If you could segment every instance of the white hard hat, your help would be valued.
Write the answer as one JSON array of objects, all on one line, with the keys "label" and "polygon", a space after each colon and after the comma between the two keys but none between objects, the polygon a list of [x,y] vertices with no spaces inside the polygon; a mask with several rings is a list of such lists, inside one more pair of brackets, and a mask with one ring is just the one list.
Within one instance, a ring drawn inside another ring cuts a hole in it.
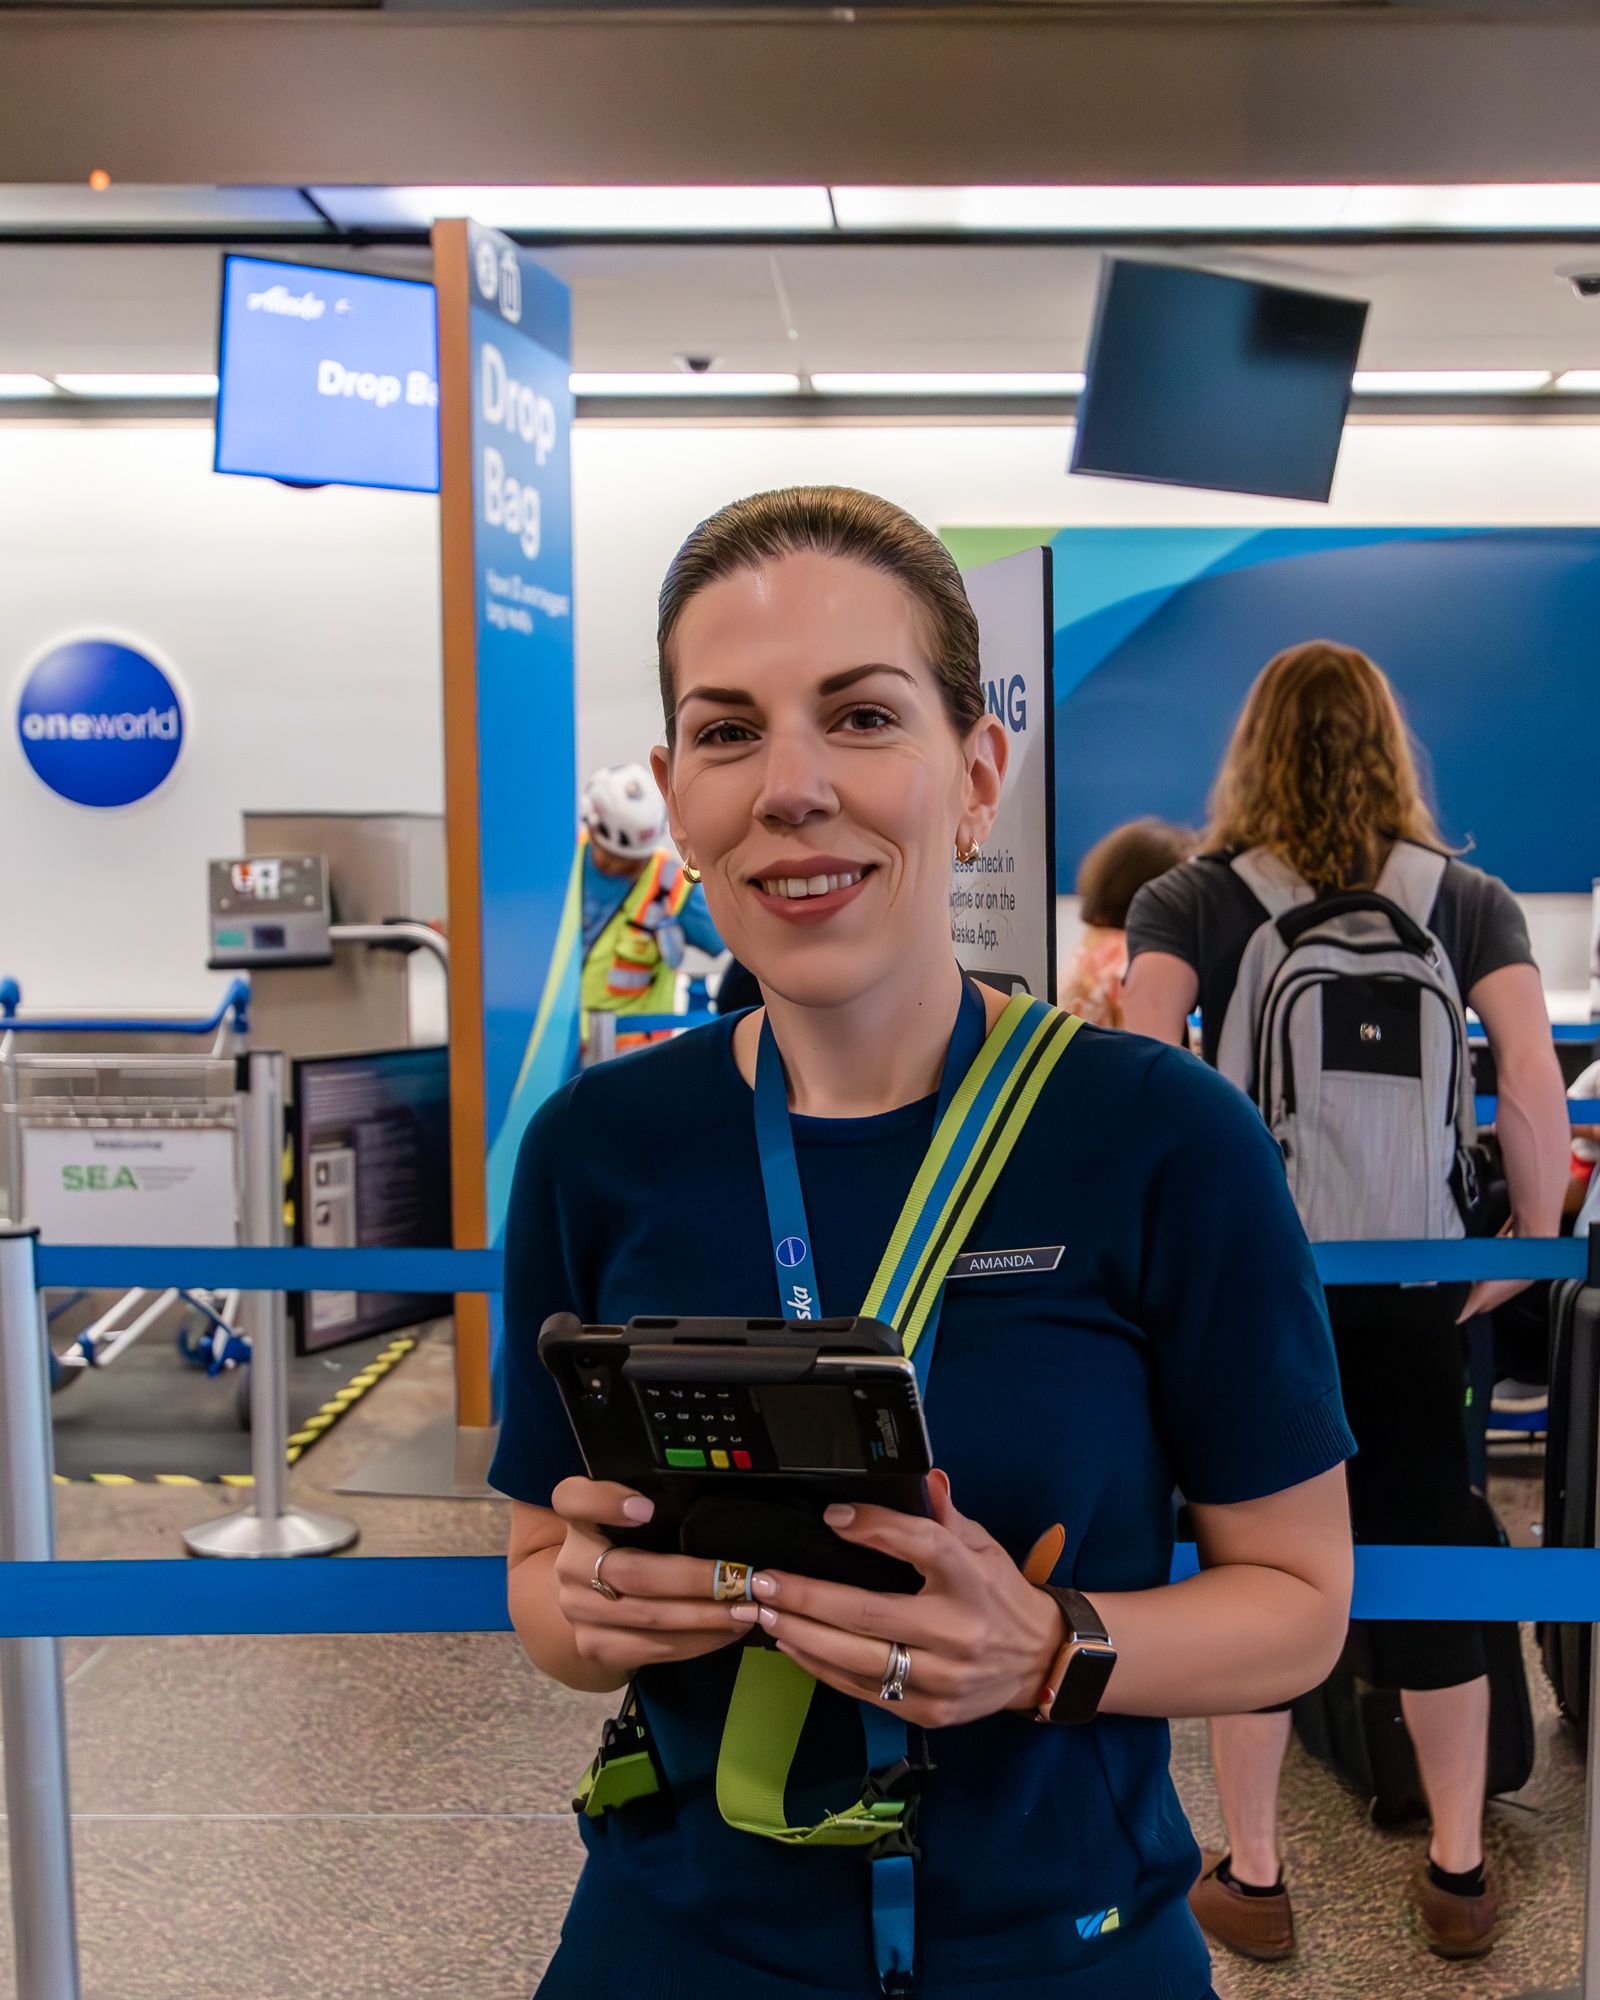
[{"label": "white hard hat", "polygon": [[648,853],[663,843],[667,832],[664,801],[649,771],[638,763],[605,768],[592,775],[583,789],[580,808],[582,822],[592,839],[612,853],[629,858]]}]

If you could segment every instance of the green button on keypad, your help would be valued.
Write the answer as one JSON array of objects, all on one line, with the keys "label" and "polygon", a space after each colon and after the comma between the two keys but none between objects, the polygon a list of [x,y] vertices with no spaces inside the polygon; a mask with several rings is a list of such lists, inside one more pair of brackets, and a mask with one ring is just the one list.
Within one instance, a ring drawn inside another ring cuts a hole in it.
[{"label": "green button on keypad", "polygon": [[680,1469],[704,1469],[706,1465],[705,1453],[699,1449],[667,1448],[665,1455],[669,1467]]}]

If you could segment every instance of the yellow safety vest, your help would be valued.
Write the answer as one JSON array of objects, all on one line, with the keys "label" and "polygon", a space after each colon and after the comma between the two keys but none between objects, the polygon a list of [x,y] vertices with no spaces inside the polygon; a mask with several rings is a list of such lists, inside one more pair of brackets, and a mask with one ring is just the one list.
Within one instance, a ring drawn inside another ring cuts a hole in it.
[{"label": "yellow safety vest", "polygon": [[680,915],[693,889],[681,869],[663,849],[656,851],[587,955],[582,972],[581,1006],[585,1014],[592,1011],[651,1014],[673,1012],[676,993],[676,970],[664,961],[650,927]]}]

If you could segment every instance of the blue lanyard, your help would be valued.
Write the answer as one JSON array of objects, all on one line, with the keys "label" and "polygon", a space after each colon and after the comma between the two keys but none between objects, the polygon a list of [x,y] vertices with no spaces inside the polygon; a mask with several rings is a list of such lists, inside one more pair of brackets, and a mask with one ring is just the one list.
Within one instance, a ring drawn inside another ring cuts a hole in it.
[{"label": "blue lanyard", "polygon": [[[801,1320],[820,1318],[823,1313],[791,1126],[785,1073],[769,1020],[763,1021],[757,1060],[754,1099],[757,1144],[783,1317]],[[967,978],[942,1073],[935,1123],[936,1130],[988,1033],[985,1007],[977,986]],[[925,1394],[936,1339],[938,1306],[934,1306],[914,1355],[920,1391]]]}]

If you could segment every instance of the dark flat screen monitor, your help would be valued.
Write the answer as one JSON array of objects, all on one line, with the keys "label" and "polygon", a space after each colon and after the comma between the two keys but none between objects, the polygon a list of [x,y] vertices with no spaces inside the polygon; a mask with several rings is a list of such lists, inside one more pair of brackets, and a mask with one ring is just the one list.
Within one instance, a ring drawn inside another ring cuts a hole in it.
[{"label": "dark flat screen monitor", "polygon": [[1073,472],[1324,502],[1329,495],[1368,308],[1364,302],[1168,265],[1108,258],[1103,267],[1071,465]]},{"label": "dark flat screen monitor", "polygon": [[215,463],[217,472],[275,478],[293,485],[341,484],[431,492],[439,490],[437,325],[433,285],[231,254],[223,259]]},{"label": "dark flat screen monitor", "polygon": [[[447,1048],[440,1046],[301,1060],[294,1063],[296,1238],[312,1248],[443,1248],[452,1242]],[[416,1293],[321,1292],[309,1292],[294,1300],[296,1346],[301,1354],[316,1352],[444,1316],[454,1309],[451,1297]]]}]

